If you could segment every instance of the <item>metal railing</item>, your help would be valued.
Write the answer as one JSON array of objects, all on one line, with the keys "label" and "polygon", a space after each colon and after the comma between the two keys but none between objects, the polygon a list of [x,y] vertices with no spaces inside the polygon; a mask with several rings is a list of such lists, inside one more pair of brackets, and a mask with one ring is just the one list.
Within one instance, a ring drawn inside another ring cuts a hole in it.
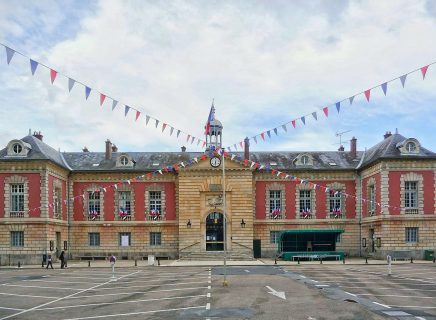
[{"label": "metal railing", "polygon": [[20,211],[16,212],[10,212],[9,217],[12,218],[23,218],[25,217],[25,213],[23,211]]}]

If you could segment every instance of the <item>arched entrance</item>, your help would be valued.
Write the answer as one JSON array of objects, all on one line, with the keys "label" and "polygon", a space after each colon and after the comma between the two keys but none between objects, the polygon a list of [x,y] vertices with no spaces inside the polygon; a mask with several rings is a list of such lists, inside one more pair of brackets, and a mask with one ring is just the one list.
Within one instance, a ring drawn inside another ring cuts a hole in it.
[{"label": "arched entrance", "polygon": [[211,212],[206,218],[206,251],[224,251],[224,224],[223,214],[218,212]]}]

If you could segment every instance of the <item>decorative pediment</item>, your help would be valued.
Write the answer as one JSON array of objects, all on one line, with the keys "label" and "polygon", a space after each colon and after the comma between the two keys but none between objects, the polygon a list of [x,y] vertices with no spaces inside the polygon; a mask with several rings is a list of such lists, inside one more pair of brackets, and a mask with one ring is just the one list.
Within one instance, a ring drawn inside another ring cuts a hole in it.
[{"label": "decorative pediment", "polygon": [[401,153],[401,155],[418,155],[420,152],[420,144],[418,140],[414,138],[410,138],[398,143],[396,146]]},{"label": "decorative pediment", "polygon": [[10,157],[27,157],[28,153],[32,149],[31,145],[27,143],[20,140],[15,139],[11,141],[10,141],[7,146],[7,156]]}]

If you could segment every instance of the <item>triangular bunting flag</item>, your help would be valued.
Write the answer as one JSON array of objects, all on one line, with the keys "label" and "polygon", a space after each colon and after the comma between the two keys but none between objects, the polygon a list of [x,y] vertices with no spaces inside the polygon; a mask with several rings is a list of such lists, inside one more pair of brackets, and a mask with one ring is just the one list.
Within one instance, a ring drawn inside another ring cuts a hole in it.
[{"label": "triangular bunting flag", "polygon": [[427,66],[425,66],[420,69],[423,77],[423,81],[424,80],[429,66],[428,64]]},{"label": "triangular bunting flag", "polygon": [[312,116],[313,116],[316,121],[317,119],[317,113],[316,112],[312,112]]},{"label": "triangular bunting flag", "polygon": [[100,94],[100,103],[101,107],[104,102],[106,97],[107,96],[101,93]]},{"label": "triangular bunting flag", "polygon": [[301,117],[301,120],[304,125],[305,125],[305,116]]},{"label": "triangular bunting flag", "polygon": [[175,128],[171,127],[170,132],[170,137],[173,133],[174,129]]},{"label": "triangular bunting flag", "polygon": [[296,128],[296,120],[292,120],[291,122],[293,127]]},{"label": "triangular bunting flag", "polygon": [[238,145],[234,144],[234,149],[237,150],[237,146]]},{"label": "triangular bunting flag", "polygon": [[86,100],[87,100],[91,92],[91,88],[87,86],[85,86],[85,96]]},{"label": "triangular bunting flag", "polygon": [[141,112],[140,111],[136,111],[135,121],[137,121],[140,116]]},{"label": "triangular bunting flag", "polygon": [[56,71],[52,69],[50,69],[50,73],[51,83],[52,83],[52,85],[55,80],[57,75],[57,71]]},{"label": "triangular bunting flag", "polygon": [[181,131],[179,130],[177,130],[177,139],[179,136]]},{"label": "triangular bunting flag", "polygon": [[128,105],[125,105],[125,115],[126,117],[128,113],[130,109],[130,107]]},{"label": "triangular bunting flag", "polygon": [[401,76],[400,79],[401,83],[404,89],[406,78],[407,78],[407,74],[405,74]]},{"label": "triangular bunting flag", "polygon": [[188,142],[191,136],[189,135],[187,135],[187,137],[186,141]]},{"label": "triangular bunting flag", "polygon": [[365,90],[364,93],[365,96],[368,102],[369,102],[370,98],[370,95],[371,89],[367,89],[369,90]]},{"label": "triangular bunting flag", "polygon": [[381,87],[385,96],[386,96],[387,92],[387,82],[386,82],[382,84],[381,83]]},{"label": "triangular bunting flag", "polygon": [[336,104],[336,108],[338,113],[340,112],[340,102],[337,102]]},{"label": "triangular bunting flag", "polygon": [[350,105],[352,105],[354,100],[354,97],[356,96],[351,96],[350,98],[349,96],[349,101]]},{"label": "triangular bunting flag", "polygon": [[160,121],[157,119],[155,119],[155,127],[157,128]]},{"label": "triangular bunting flag", "polygon": [[324,113],[327,118],[328,116],[328,107],[324,107],[323,110]]},{"label": "triangular bunting flag", "polygon": [[146,126],[147,126],[150,119],[150,116],[148,115],[146,115]]},{"label": "triangular bunting flag", "polygon": [[271,138],[270,130],[268,130],[267,133],[268,137]]},{"label": "triangular bunting flag", "polygon": [[257,144],[257,137],[255,135],[253,138],[256,144]]},{"label": "triangular bunting flag", "polygon": [[262,140],[264,141],[264,132],[262,132],[261,135]]},{"label": "triangular bunting flag", "polygon": [[[242,150],[243,148],[243,141],[239,141],[241,142],[239,143]],[[235,148],[236,150],[236,147]]]},{"label": "triangular bunting flag", "polygon": [[12,49],[6,46],[5,46],[7,58],[7,64],[9,65],[10,62],[12,58],[15,53],[16,52]]},{"label": "triangular bunting flag", "polygon": [[165,129],[167,125],[168,124],[164,123],[162,125],[162,131],[163,133]]},{"label": "triangular bunting flag", "polygon": [[113,100],[112,105],[112,112],[114,110],[118,103],[118,101],[117,100]]},{"label": "triangular bunting flag", "polygon": [[200,142],[199,138],[198,140],[197,138],[198,142],[197,140],[197,146],[199,146]]},{"label": "triangular bunting flag", "polygon": [[31,71],[32,75],[34,75],[38,66],[38,62],[31,59],[30,58],[30,63]]},{"label": "triangular bunting flag", "polygon": [[287,127],[284,123],[284,125],[282,125],[283,130],[286,132],[287,132]]},{"label": "triangular bunting flag", "polygon": [[194,142],[195,138],[196,137],[192,137],[191,140],[191,144]]},{"label": "triangular bunting flag", "polygon": [[206,145],[206,141],[203,141],[203,143],[202,147],[205,147]]},{"label": "triangular bunting flag", "polygon": [[76,81],[74,79],[68,78],[68,85],[69,91],[70,93]]},{"label": "triangular bunting flag", "polygon": [[276,136],[278,135],[277,130],[277,128],[275,128],[273,129]]}]

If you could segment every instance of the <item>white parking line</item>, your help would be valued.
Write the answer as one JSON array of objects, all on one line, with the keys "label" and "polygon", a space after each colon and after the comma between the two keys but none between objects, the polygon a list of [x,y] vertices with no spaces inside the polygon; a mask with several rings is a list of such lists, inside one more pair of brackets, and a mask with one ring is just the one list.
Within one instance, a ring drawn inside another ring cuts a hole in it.
[{"label": "white parking line", "polygon": [[97,303],[83,304],[79,305],[63,306],[55,307],[43,308],[39,308],[34,311],[49,310],[62,309],[71,308],[84,307],[93,306],[123,304],[131,303],[146,302],[154,301],[169,300],[179,299],[192,298],[201,297],[205,297],[207,296],[203,294],[201,295],[194,295],[182,296],[174,297],[154,298],[148,299],[134,300],[119,302],[113,302]]},{"label": "white parking line", "polygon": [[415,318],[419,320],[427,320],[423,317],[420,317],[416,316]]},{"label": "white parking line", "polygon": [[176,288],[170,289],[154,290],[146,291],[126,292],[122,293],[116,292],[118,293],[102,294],[97,294],[81,296],[71,297],[67,299],[73,299],[90,298],[95,297],[116,296],[123,295],[140,294],[144,294],[162,292],[180,291],[189,290],[205,289],[209,287],[192,287],[190,288]]},{"label": "white parking line", "polygon": [[398,305],[391,305],[391,307],[405,308],[422,309],[436,309],[436,306],[406,306],[400,305],[402,306]]},{"label": "white parking line", "polygon": [[24,309],[11,308],[7,307],[0,307],[0,309],[8,310],[19,311],[23,311]]},{"label": "white parking line", "polygon": [[387,305],[382,304],[377,302],[371,302],[377,305],[379,305],[386,308],[390,309],[391,307]]},{"label": "white parking line", "polygon": [[393,287],[377,287],[359,286],[344,286],[340,285],[341,288],[354,289],[365,289],[378,290],[382,290],[409,291],[427,291],[432,292],[436,291],[436,289],[426,289],[408,288],[397,288],[393,289]]},{"label": "white parking line", "polygon": [[7,293],[0,293],[0,295],[16,296],[25,297],[40,298],[55,299],[59,297],[42,296],[28,295]]},{"label": "white parking line", "polygon": [[[173,277],[178,276],[183,277],[204,275],[205,276],[208,274],[204,273],[193,273],[189,272],[191,273],[177,273],[159,274],[153,273],[155,274],[145,274],[141,277],[144,278],[151,277],[154,279],[164,279]],[[63,277],[60,279],[82,279],[101,280],[105,280],[113,275],[112,274],[112,273],[105,277],[95,277],[90,275],[89,277],[77,276],[71,276]],[[118,275],[120,273],[115,272],[115,275]]]},{"label": "white parking line", "polygon": [[3,286],[10,287],[19,287],[30,288],[47,289],[64,290],[69,290],[78,291],[85,290],[82,288],[77,288],[59,287],[54,287],[36,286],[23,285],[7,284],[3,284]]},{"label": "white parking line", "polygon": [[207,282],[203,281],[191,281],[193,282],[189,282],[169,283],[160,284],[146,285],[139,285],[127,286],[119,287],[121,286],[111,287],[107,287],[95,289],[89,289],[89,291],[97,291],[112,290],[117,289],[115,290],[129,289],[134,288],[138,288],[155,287],[156,285],[163,286],[174,286],[196,284],[203,284]]},{"label": "white parking line", "polygon": [[[103,283],[92,287],[90,288],[84,289],[80,291],[67,296],[61,297],[52,301],[36,306],[8,316],[1,318],[0,320],[4,320],[13,317],[35,310],[38,308],[57,302],[67,298],[69,298],[81,293],[94,289],[107,283]],[[142,271],[137,271],[130,274],[125,275],[120,278],[123,278],[140,272]],[[110,281],[106,282],[109,283]]]},{"label": "white parking line", "polygon": [[367,293],[363,294],[356,294],[359,296],[368,296],[385,297],[394,297],[405,298],[422,299],[436,299],[436,297],[426,296],[420,296],[400,295],[396,295],[380,294],[376,294]]},{"label": "white parking line", "polygon": [[349,293],[351,292],[344,291],[345,293],[352,296],[357,297],[357,295],[355,294]]},{"label": "white parking line", "polygon": [[114,317],[127,316],[143,314],[147,314],[163,312],[167,312],[183,310],[196,309],[202,309],[205,307],[203,306],[191,306],[193,307],[176,308],[170,309],[156,310],[139,312],[129,313],[118,314],[114,314],[95,316],[86,317],[63,319],[66,320],[75,320],[94,319],[101,318]]}]

